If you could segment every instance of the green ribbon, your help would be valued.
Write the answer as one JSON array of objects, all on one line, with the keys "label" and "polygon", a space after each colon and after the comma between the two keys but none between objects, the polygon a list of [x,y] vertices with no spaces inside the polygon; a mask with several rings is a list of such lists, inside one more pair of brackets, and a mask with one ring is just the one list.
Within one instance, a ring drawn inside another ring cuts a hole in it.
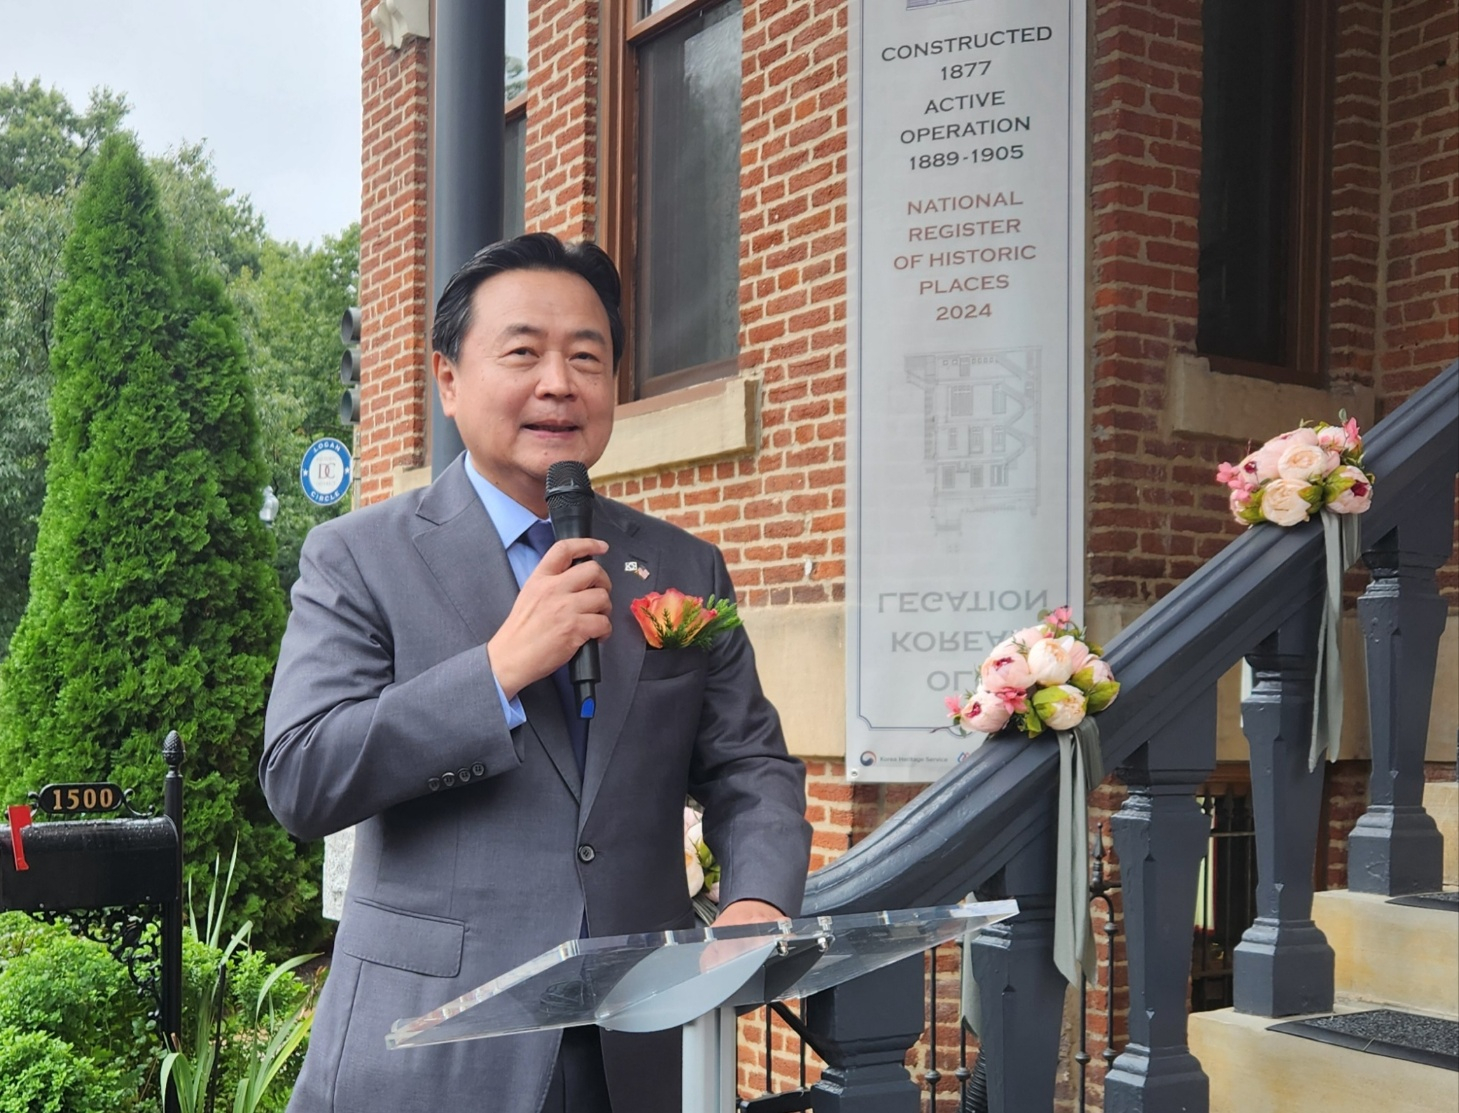
[{"label": "green ribbon", "polygon": [[[1059,783],[1056,822],[1056,867],[1053,956],[1056,967],[1071,985],[1080,985],[1080,978],[1096,981],[1097,960],[1089,903],[1088,796],[1105,778],[1098,728],[1092,715],[1088,715],[1071,730],[1055,732],[1059,748]],[[962,1018],[972,1032],[978,1033],[981,1021],[981,1005],[972,963],[972,938],[964,941],[962,971]]]},{"label": "green ribbon", "polygon": [[1324,509],[1320,514],[1323,529],[1325,554],[1325,592],[1319,627],[1312,727],[1309,755],[1309,772],[1314,771],[1323,759],[1332,762],[1338,760],[1343,722],[1343,683],[1340,646],[1343,573],[1357,560],[1361,550],[1361,528],[1355,515],[1336,515]]},{"label": "green ribbon", "polygon": [[1079,986],[1081,975],[1092,983],[1096,978],[1097,964],[1089,901],[1089,858],[1087,820],[1088,796],[1105,777],[1098,729],[1093,716],[1088,714],[1072,731],[1057,731],[1060,754],[1056,860],[1054,962],[1069,984]]}]

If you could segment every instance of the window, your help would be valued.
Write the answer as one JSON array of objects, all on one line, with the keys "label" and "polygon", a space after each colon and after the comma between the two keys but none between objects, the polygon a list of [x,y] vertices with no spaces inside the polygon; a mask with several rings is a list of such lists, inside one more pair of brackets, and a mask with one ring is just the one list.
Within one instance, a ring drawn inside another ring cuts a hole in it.
[{"label": "window", "polygon": [[621,18],[622,28],[605,27],[603,34],[623,43],[623,54],[604,76],[604,92],[611,106],[603,148],[623,161],[605,167],[605,244],[619,262],[629,286],[624,305],[630,320],[632,374],[621,386],[624,401],[736,374],[739,330],[741,0],[622,0],[604,5],[605,22]]},{"label": "window", "polygon": [[1324,307],[1329,84],[1331,46],[1330,5],[1320,0],[1203,0],[1204,41],[1201,187],[1200,191],[1197,347],[1217,370],[1310,385],[1319,385]]}]

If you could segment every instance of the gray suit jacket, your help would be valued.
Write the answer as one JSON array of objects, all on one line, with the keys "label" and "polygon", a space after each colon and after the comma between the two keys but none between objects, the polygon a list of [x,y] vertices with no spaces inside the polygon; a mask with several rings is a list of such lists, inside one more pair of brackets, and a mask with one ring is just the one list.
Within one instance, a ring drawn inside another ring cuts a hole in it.
[{"label": "gray suit jacket", "polygon": [[[508,731],[483,646],[512,607],[517,587],[502,545],[459,460],[432,486],[340,517],[312,531],[305,545],[267,715],[262,781],[271,808],[289,832],[309,840],[358,823],[352,873],[332,962],[290,1111],[348,1113],[472,1110],[484,1113],[538,1113],[560,1039],[554,1032],[390,1052],[384,1036],[395,1019],[423,1014],[579,933],[584,916],[594,937],[692,927],[682,859],[682,805],[686,790],[705,805],[705,836],[722,862],[721,900],[757,897],[795,914],[801,901],[809,851],[801,763],[787,755],[777,716],[761,692],[744,630],[720,638],[712,650],[648,650],[628,603],[651,589],[730,597],[731,582],[719,551],[674,527],[602,499],[597,504],[593,533],[611,546],[602,561],[612,580],[614,634],[602,643],[602,675],[583,775],[577,770],[555,686],[548,677],[520,693],[528,723]],[[604,1032],[604,1058],[615,1108],[630,1113],[679,1109],[678,1032],[635,1035]],[[623,568],[630,560],[651,571],[646,580]]]}]

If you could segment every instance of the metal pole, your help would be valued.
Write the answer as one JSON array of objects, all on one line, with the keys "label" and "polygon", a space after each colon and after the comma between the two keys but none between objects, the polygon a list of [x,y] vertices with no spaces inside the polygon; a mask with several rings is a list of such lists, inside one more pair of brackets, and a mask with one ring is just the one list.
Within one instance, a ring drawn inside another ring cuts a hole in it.
[{"label": "metal pole", "polygon": [[[161,1034],[168,1050],[179,1050],[182,1018],[183,852],[183,773],[184,748],[177,731],[169,731],[162,745],[163,758],[168,767],[164,783],[164,813],[176,830],[175,889],[162,910],[160,1020]],[[169,1086],[164,1096],[164,1113],[180,1113],[176,1086]]]},{"label": "metal pole", "polygon": [[[505,0],[435,0],[434,55],[433,218],[433,303],[451,276],[478,249],[502,237],[504,125]],[[437,393],[431,390],[431,476],[438,477],[463,449],[462,442],[453,422],[443,414]]]}]

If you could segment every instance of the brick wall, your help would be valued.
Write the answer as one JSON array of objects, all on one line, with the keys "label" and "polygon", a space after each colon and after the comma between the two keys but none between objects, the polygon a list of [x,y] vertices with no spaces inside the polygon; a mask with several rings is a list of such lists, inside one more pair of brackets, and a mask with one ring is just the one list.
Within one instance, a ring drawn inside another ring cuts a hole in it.
[{"label": "brick wall", "polygon": [[532,4],[529,10],[525,222],[528,231],[550,231],[569,241],[597,236],[597,141],[599,106],[597,71],[599,4],[593,1],[552,0]]},{"label": "brick wall", "polygon": [[1379,369],[1381,387],[1390,408],[1459,356],[1459,221],[1459,80],[1459,14],[1451,4],[1411,0],[1385,5],[1388,79],[1384,104],[1387,171],[1384,185],[1385,247]]},{"label": "brick wall", "polygon": [[846,349],[846,0],[791,3],[786,0],[747,0],[743,9],[742,169],[741,173],[740,370],[763,381],[760,448],[754,459],[665,473],[609,484],[607,493],[680,525],[722,546],[743,603],[756,606],[840,601],[844,596]]},{"label": "brick wall", "polygon": [[428,328],[427,217],[429,42],[411,38],[399,52],[387,47],[367,17],[374,0],[363,0],[361,267],[360,271],[362,414],[355,442],[358,500],[362,505],[390,496],[394,468],[419,466],[423,460],[429,374]]},{"label": "brick wall", "polygon": [[1094,280],[1088,546],[1090,603],[1152,603],[1212,556],[1238,532],[1213,478],[1218,462],[1245,454],[1243,444],[1184,437],[1163,431],[1161,417],[1168,405],[1167,375],[1171,356],[1195,348],[1201,117],[1201,0],[1168,0],[1157,7],[1132,1],[1094,5],[1094,58],[1091,70],[1091,250]]}]

